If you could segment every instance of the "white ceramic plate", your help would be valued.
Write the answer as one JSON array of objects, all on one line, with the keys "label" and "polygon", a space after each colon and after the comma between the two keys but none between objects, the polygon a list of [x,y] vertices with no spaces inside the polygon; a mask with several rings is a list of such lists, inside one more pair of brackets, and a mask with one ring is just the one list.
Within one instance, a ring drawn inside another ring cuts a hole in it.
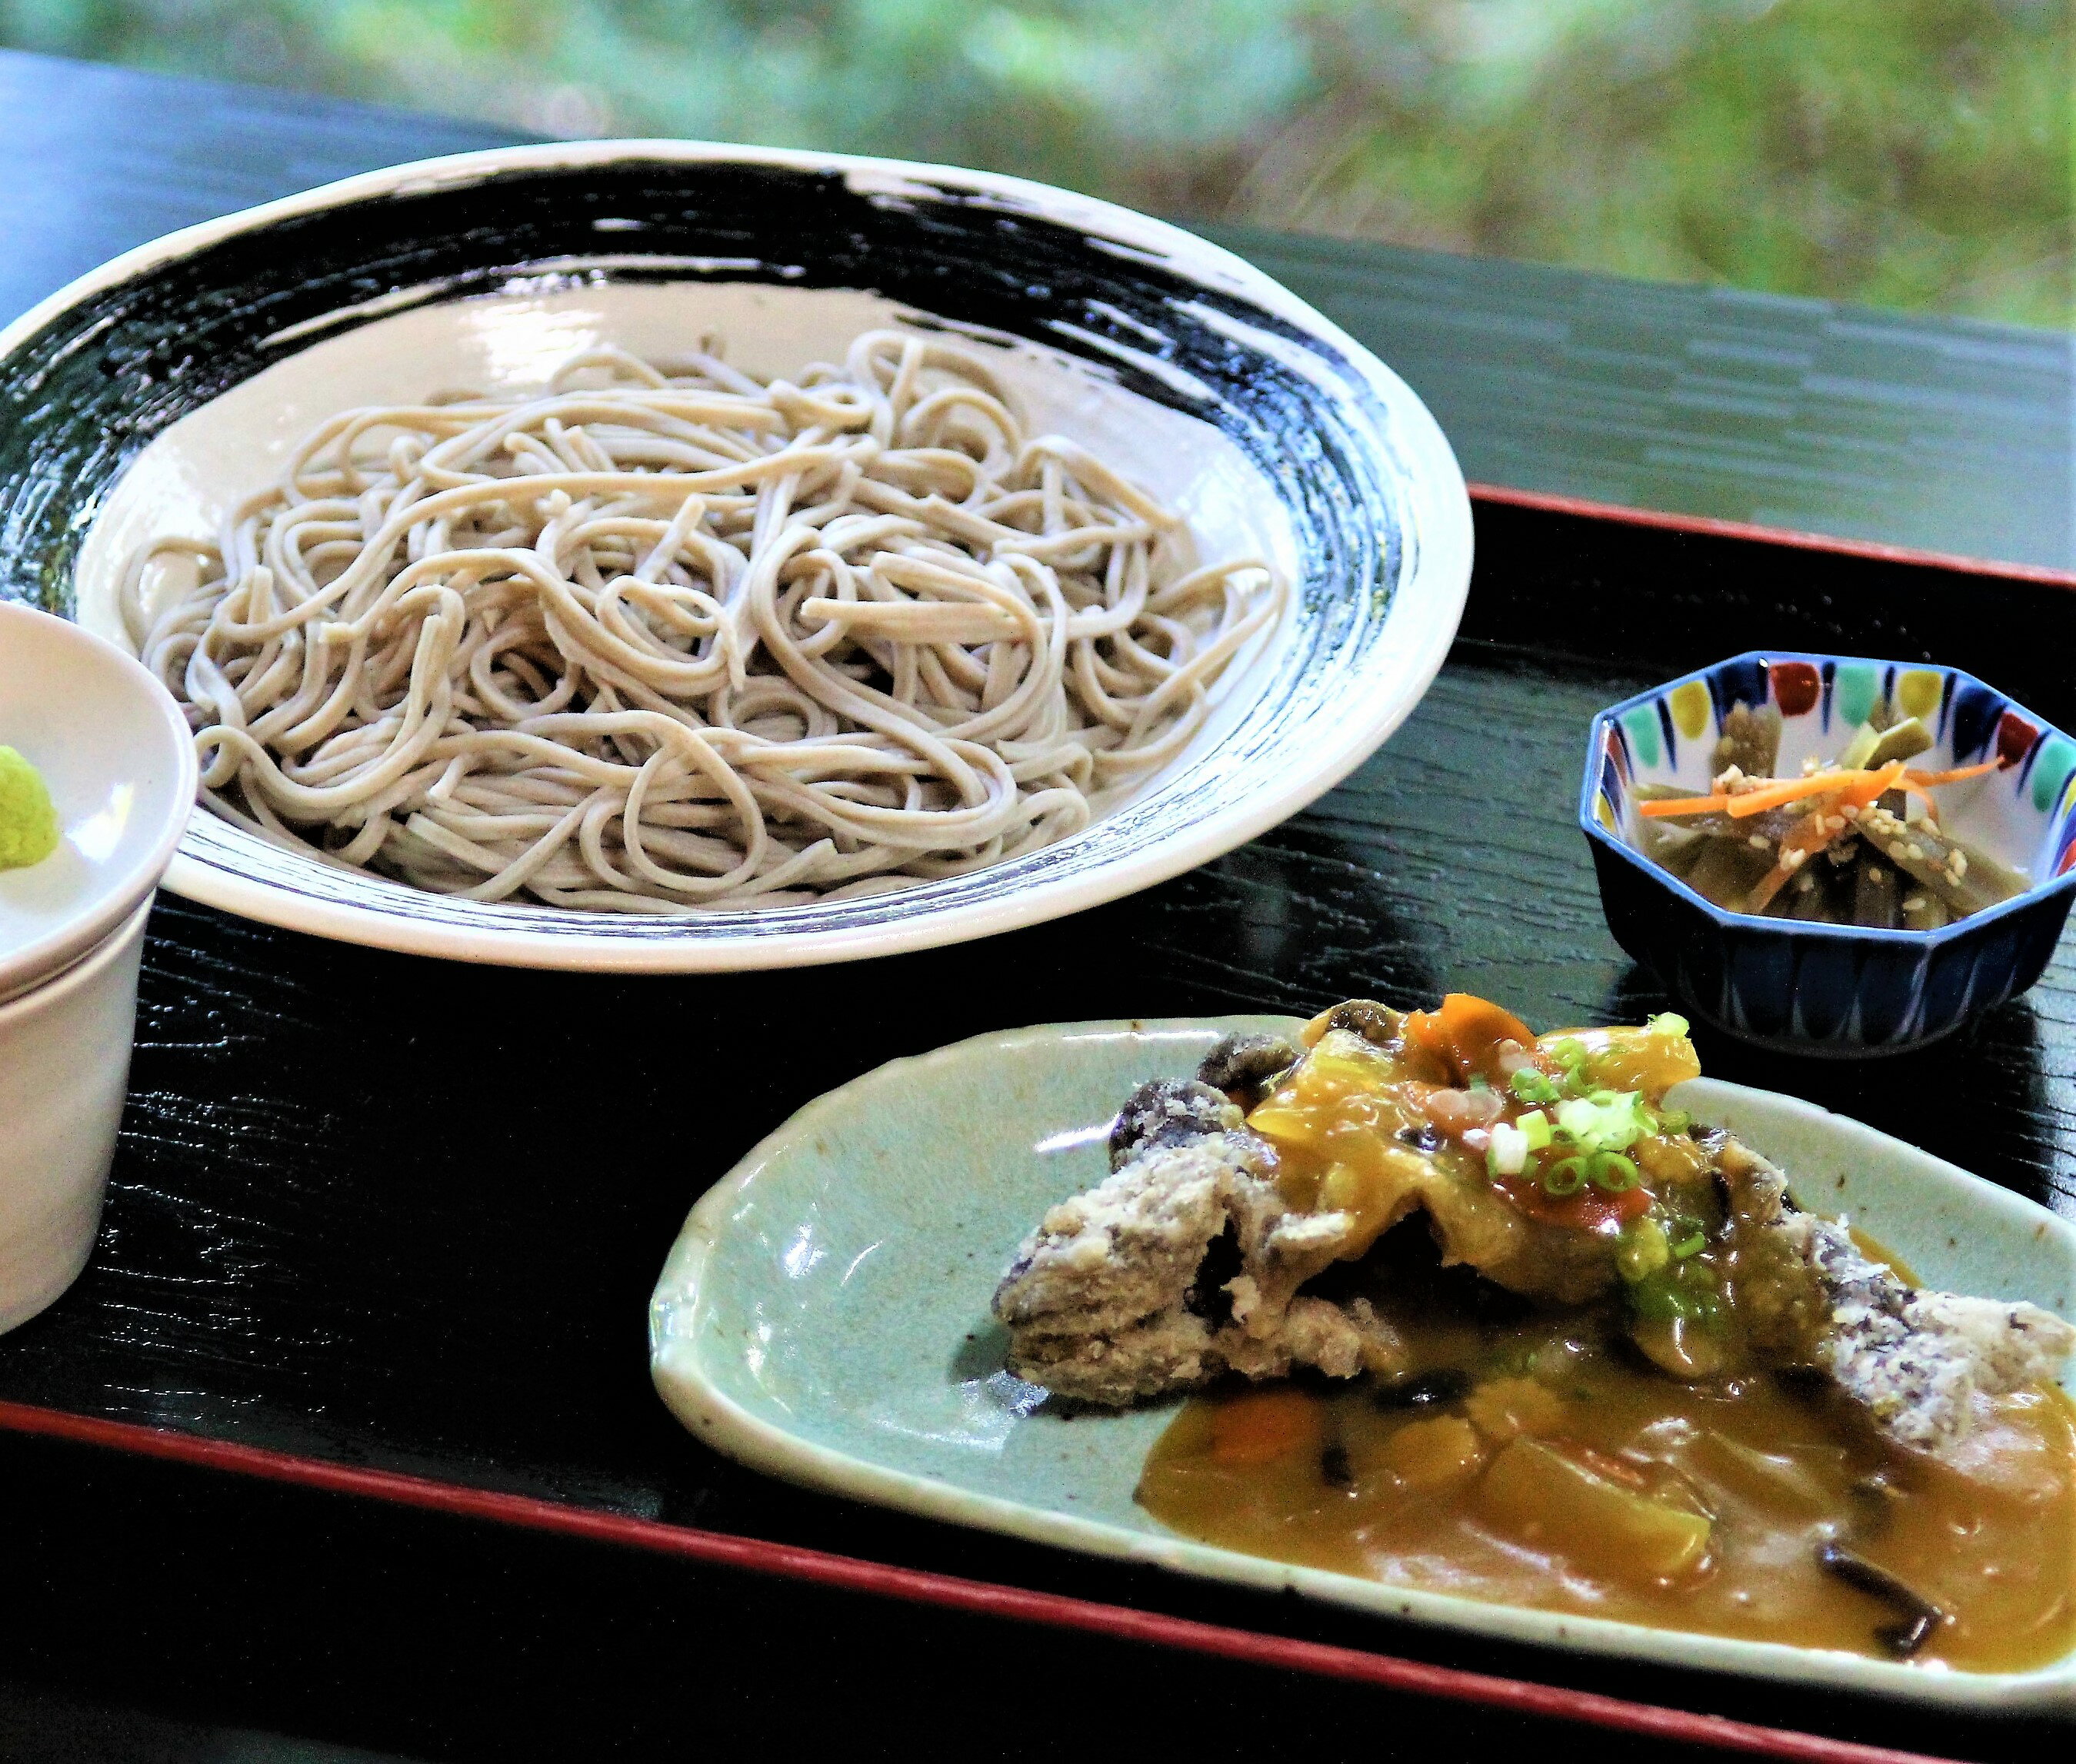
[{"label": "white ceramic plate", "polygon": [[[994,1286],[1022,1237],[1048,1206],[1103,1175],[1107,1133],[1121,1098],[1151,1076],[1189,1076],[1219,1035],[1236,1028],[1295,1029],[1289,1019],[1239,1019],[1054,1026],[982,1037],[882,1067],[808,1105],[700,1199],[671,1253],[650,1305],[652,1369],[663,1400],[704,1442],[787,1480],[961,1524],[1257,1588],[1281,1590],[1395,1617],[1555,1646],[1969,1706],[2076,1709],[2076,1658],[2027,1674],[1978,1674],[1879,1661],[1854,1654],[1704,1636],[1414,1591],[1219,1549],[1168,1532],[1132,1500],[1140,1468],[1173,1407],[1063,1420],[1033,1405],[1040,1393],[1000,1370],[1003,1338],[988,1310]],[[1790,1098],[1702,1078],[1676,1092],[1679,1102],[1783,1164],[1808,1205],[1852,1215],[1940,1287],[2076,1310],[2076,1229],[2032,1203],[1870,1128]]]},{"label": "white ceramic plate", "polygon": [[875,323],[949,324],[1000,357],[1039,421],[1128,459],[1136,474],[1190,515],[1210,554],[1267,550],[1298,587],[1286,623],[1227,674],[1211,721],[1184,754],[1077,836],[994,869],[865,899],[662,919],[442,899],[276,847],[210,816],[198,816],[167,880],[178,892],[250,916],[325,935],[418,953],[544,966],[682,971],[808,964],[931,947],[1049,919],[1142,888],[1223,853],[1285,818],[1346,775],[1405,717],[1439,666],[1459,619],[1469,574],[1471,521],[1460,473],[1433,419],[1399,379],[1317,313],[1230,253],[1131,212],[1017,180],[893,162],[650,142],[504,150],[394,168],[183,232],[106,265],[0,333],[0,392],[32,413],[0,458],[0,500],[27,510],[17,556],[0,561],[0,596],[35,596],[111,635],[122,560],[149,533],[210,533],[224,506],[266,481],[288,444],[330,409],[455,384],[538,386],[566,355],[600,338],[660,351],[718,329],[742,365],[790,372]]}]

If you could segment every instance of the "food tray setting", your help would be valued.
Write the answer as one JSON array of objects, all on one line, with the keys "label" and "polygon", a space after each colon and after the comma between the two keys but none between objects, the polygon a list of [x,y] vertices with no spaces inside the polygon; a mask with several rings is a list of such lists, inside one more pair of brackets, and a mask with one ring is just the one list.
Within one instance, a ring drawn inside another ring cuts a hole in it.
[{"label": "food tray setting", "polygon": [[[1479,505],[1479,575],[1449,664],[1399,735],[1316,806],[1229,856],[1123,902],[983,943],[844,969],[663,980],[446,966],[322,942],[165,900],[152,922],[131,1105],[99,1253],[64,1300],[0,1343],[0,1417],[8,1426],[674,1553],[699,1573],[790,1575],[808,1600],[844,1587],[1223,1652],[1400,1688],[1790,1755],[1853,1757],[1848,1738],[1957,1756],[2008,1756],[2024,1718],[1900,1708],[1835,1691],[1774,1686],[1759,1706],[1740,1683],[1666,1663],[1642,1669],[1494,1637],[1469,1654],[1436,1631],[1051,1550],[801,1491],[745,1469],[684,1433],[655,1397],[633,1330],[688,1206],[773,1127],[813,1098],[893,1059],[999,1029],[1007,986],[1029,1023],[1268,1014],[1303,1017],[1347,995],[1430,1002],[1453,985],[1501,997],[1538,1025],[1642,1019],[1670,1000],[1608,936],[1574,809],[1585,730],[1601,708],[1718,658],[1717,629],[1781,650],[1937,654],[2066,726],[2072,707],[2047,658],[2076,632],[2076,604],[2061,585],[1488,502]],[[1872,1064],[1811,1065],[1695,1027],[1711,1077],[1792,1095],[1874,1125],[2067,1217],[2075,1214],[2059,999],[2076,980],[2058,958],[2031,994],[1987,1013],[1937,1048]],[[587,1052],[603,1023],[620,1051],[603,1081]],[[1624,613],[1647,583],[1663,616],[1642,624]],[[1618,656],[1566,633],[1632,633]],[[2012,628],[2041,637],[2020,651],[1995,635]],[[1537,613],[1555,600],[1572,615],[1553,629]]]},{"label": "food tray setting", "polygon": [[[0,886],[56,906],[0,1016],[19,1121],[0,1169],[0,1428],[652,1553],[729,1609],[751,1576],[803,1616],[863,1592],[915,1633],[949,1611],[1332,1678],[1439,1707],[1800,1758],[2001,1754],[2076,1708],[2069,1359],[2076,1253],[2058,938],[2072,894],[2071,582],[2020,571],[1485,491],[1473,502],[1435,419],[1385,363],[1241,259],[1144,217],[1008,178],[836,156],[617,143],[497,151],[372,174],[169,237],[88,275],[0,333],[8,627],[69,654],[112,696],[54,747],[47,669],[0,704]],[[64,883],[128,838],[118,881],[72,913]],[[85,1119],[56,1202],[38,1133]]]}]

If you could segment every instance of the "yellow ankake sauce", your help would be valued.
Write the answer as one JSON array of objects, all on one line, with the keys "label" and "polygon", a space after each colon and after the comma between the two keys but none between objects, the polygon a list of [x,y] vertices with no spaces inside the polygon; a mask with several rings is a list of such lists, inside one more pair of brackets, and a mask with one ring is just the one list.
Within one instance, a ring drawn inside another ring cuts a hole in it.
[{"label": "yellow ankake sauce", "polygon": [[[1386,1239],[1356,1279],[1409,1347],[1408,1372],[1394,1380],[1273,1385],[1198,1397],[1184,1407],[1149,1455],[1137,1496],[1151,1515],[1183,1534],[1244,1552],[1364,1576],[1398,1586],[1693,1631],[1894,1656],[1883,1639],[1899,1612],[1818,1565],[1819,1546],[1831,1541],[1892,1575],[1948,1614],[1914,1658],[1973,1671],[2020,1671],[2049,1663],[2076,1646],[2076,1438],[2067,1398],[2045,1388],[2007,1397],[1966,1442],[1958,1469],[1890,1443],[1852,1403],[1817,1381],[1753,1370],[1689,1383],[1665,1375],[1626,1343],[1620,1297],[1557,1309],[1512,1297],[1461,1268],[1440,1268],[1418,1218]],[[1301,1156],[1292,1185],[1319,1180]]]}]

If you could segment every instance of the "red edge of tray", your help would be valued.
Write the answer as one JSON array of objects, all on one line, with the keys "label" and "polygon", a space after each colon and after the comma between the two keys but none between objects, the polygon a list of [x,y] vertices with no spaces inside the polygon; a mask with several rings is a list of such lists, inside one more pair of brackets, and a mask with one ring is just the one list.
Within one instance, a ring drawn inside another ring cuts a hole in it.
[{"label": "red edge of tray", "polygon": [[1675,532],[1683,532],[2008,579],[2076,588],[2076,571],[1945,553],[1703,516],[1660,512],[1575,496],[1472,481],[1466,486],[1472,500]]},{"label": "red edge of tray", "polygon": [[1953,1764],[1930,1756],[1341,1647],[1214,1625],[1064,1596],[889,1564],[395,1472],[364,1468],[165,1429],[0,1400],[0,1430],[49,1438],[280,1483],[630,1548],[837,1589],[1203,1654],[1751,1755],[1821,1764]]}]

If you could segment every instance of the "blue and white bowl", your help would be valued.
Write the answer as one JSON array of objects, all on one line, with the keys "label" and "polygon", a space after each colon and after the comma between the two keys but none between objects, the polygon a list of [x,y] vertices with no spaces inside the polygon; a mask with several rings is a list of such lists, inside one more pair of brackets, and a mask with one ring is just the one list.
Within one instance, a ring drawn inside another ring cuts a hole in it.
[{"label": "blue and white bowl", "polygon": [[[2052,957],[2076,886],[2076,741],[1968,673],[1907,662],[1790,652],[1747,652],[1603,710],[1592,724],[1578,814],[1594,859],[1607,923],[1616,940],[1690,1011],[1738,1037],[1782,1051],[1850,1057],[1901,1051],[1944,1037],[1971,1015],[2028,990]],[[1834,759],[1878,704],[1920,718],[1937,742],[1919,762],[1927,769],[1952,769],[1999,757],[2007,768],[1940,791],[1941,821],[1962,840],[2033,878],[2024,894],[1933,932],[1881,930],[1773,919],[1718,907],[1644,855],[1638,847],[1637,786],[1668,785],[1702,794],[1708,789],[1723,720],[1737,704],[1777,707],[1783,718],[1779,771],[1793,776],[1809,756]]]}]

